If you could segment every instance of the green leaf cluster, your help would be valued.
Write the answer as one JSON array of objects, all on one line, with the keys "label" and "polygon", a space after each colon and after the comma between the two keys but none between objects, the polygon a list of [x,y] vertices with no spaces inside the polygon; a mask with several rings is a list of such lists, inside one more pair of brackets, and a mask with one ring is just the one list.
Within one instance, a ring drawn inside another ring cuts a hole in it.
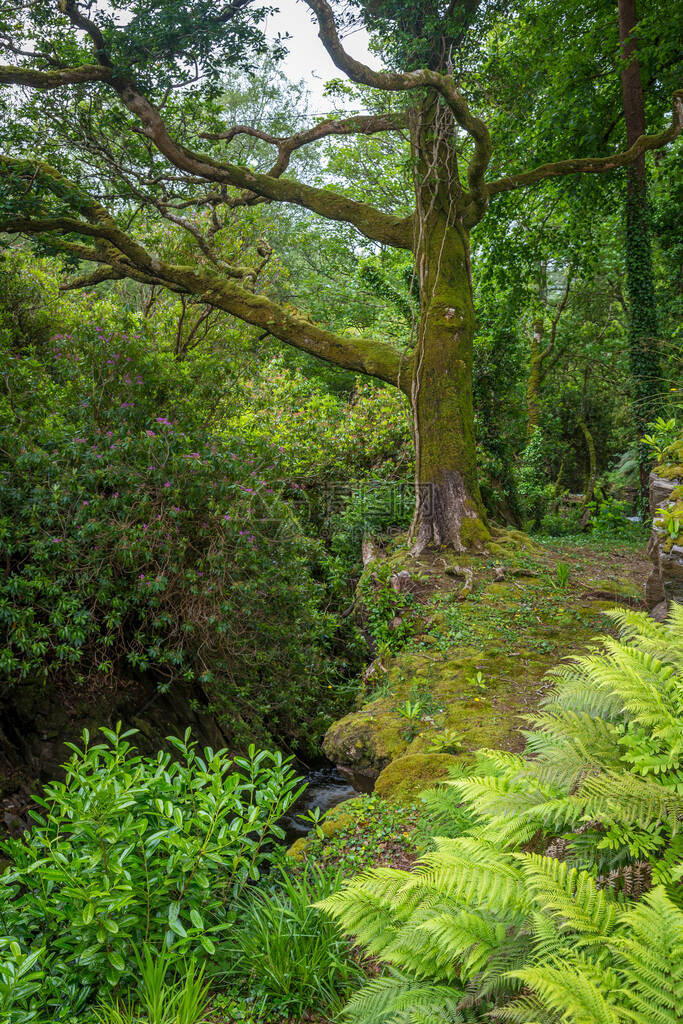
[{"label": "green leaf cluster", "polygon": [[225,750],[197,749],[187,731],[183,739],[168,737],[176,756],[164,751],[149,759],[138,754],[128,741],[133,731],[123,732],[102,728],[103,742],[92,743],[86,731],[82,748],[73,747],[64,782],[53,782],[36,801],[33,828],[21,838],[3,841],[0,850],[9,863],[0,877],[0,989],[9,1024],[28,1024],[33,1020],[71,1021],[96,999],[134,989],[138,975],[137,954],[144,944],[166,948],[177,965],[187,957],[210,958],[235,917],[235,901],[247,885],[257,879],[268,855],[265,844],[284,835],[277,822],[299,794],[298,780],[282,756],[250,747],[247,756],[231,758]]}]

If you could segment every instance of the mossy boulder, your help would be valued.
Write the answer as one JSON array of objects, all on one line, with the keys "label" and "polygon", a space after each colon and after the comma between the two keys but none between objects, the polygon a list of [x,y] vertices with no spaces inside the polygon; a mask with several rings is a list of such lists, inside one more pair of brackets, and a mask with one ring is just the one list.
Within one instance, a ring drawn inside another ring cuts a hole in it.
[{"label": "mossy boulder", "polygon": [[[397,547],[390,554],[392,573],[405,565],[420,578],[420,593],[415,594],[403,624],[407,624],[392,654],[382,653],[368,673],[361,706],[331,726],[323,742],[325,754],[354,778],[362,776],[364,789],[397,758],[428,754],[445,732],[461,733],[464,754],[485,746],[520,750],[523,744],[524,715],[534,710],[549,684],[544,678],[548,669],[569,652],[580,649],[609,624],[602,612],[620,602],[639,602],[641,591],[635,583],[614,570],[614,560],[608,553],[591,550],[587,557],[577,557],[576,549],[557,551],[513,531],[494,531],[494,540],[500,547],[500,555],[469,556],[442,549],[424,551],[418,560],[405,561],[407,554]],[[569,579],[562,587],[558,584],[557,563],[571,559]],[[474,577],[466,593],[455,567]],[[400,713],[407,700],[420,711],[412,718]]]},{"label": "mossy boulder", "polygon": [[461,763],[464,758],[459,755],[434,753],[435,754],[407,754],[393,761],[380,773],[375,786],[375,793],[393,802],[405,804],[413,802],[423,790],[430,788],[436,782],[448,777],[449,769]]},{"label": "mossy boulder", "polygon": [[[344,717],[328,730],[323,745],[326,756],[335,763],[379,774],[396,759],[406,754],[426,754],[435,738],[444,732],[452,731],[463,734],[463,748],[471,751],[483,746],[509,746],[520,725],[516,713],[525,710],[526,697],[535,691],[550,661],[536,651],[520,650],[508,655],[494,648],[486,652],[466,648],[446,655],[404,652],[387,663],[383,687],[384,693],[359,710]],[[420,701],[425,709],[417,722],[408,721],[398,713],[405,700]]]},{"label": "mossy boulder", "polygon": [[683,479],[683,436],[675,441],[666,449],[661,463],[656,467],[655,472],[658,477],[668,480],[679,478]]}]

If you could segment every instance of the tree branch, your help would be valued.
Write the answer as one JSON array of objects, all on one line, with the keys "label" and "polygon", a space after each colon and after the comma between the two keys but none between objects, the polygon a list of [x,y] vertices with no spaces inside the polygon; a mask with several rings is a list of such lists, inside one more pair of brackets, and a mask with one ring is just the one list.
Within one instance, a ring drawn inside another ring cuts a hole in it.
[{"label": "tree branch", "polygon": [[232,186],[270,201],[291,203],[310,210],[326,218],[351,224],[369,239],[400,248],[412,249],[412,217],[400,218],[385,213],[366,203],[356,201],[330,191],[269,174],[262,174],[234,164],[216,162],[208,155],[195,153],[177,142],[171,135],[158,109],[131,81],[114,76],[100,29],[78,9],[75,0],[61,0],[60,6],[74,26],[86,32],[92,40],[97,64],[46,72],[28,68],[4,68],[4,77],[0,77],[0,84],[20,84],[36,88],[53,88],[86,82],[100,81],[111,87],[125,106],[141,123],[144,136],[174,165],[185,172],[213,182]]},{"label": "tree branch", "polygon": [[671,127],[657,135],[641,135],[629,149],[604,158],[579,158],[544,164],[532,170],[505,177],[485,185],[485,189],[489,197],[508,191],[533,185],[547,179],[575,173],[601,173],[633,163],[646,151],[660,148],[676,138],[680,133],[683,126],[683,90],[679,90],[674,93]]},{"label": "tree branch", "polygon": [[5,65],[0,65],[0,85],[8,84],[48,90],[71,85],[93,82],[111,82],[111,72],[99,65],[84,65],[76,67],[48,71],[26,67],[16,67]]},{"label": "tree branch", "polygon": [[83,288],[91,287],[108,280],[118,280],[123,279],[124,275],[119,271],[107,266],[103,266],[90,273],[72,279],[60,285],[60,291],[77,290]]},{"label": "tree branch", "polygon": [[[347,338],[322,328],[299,313],[250,290],[221,271],[196,264],[189,266],[172,264],[153,255],[118,227],[108,211],[49,165],[2,157],[0,161],[0,176],[19,173],[28,183],[27,194],[36,182],[64,200],[70,198],[82,216],[38,214],[32,211],[30,215],[9,213],[0,219],[0,231],[33,235],[42,234],[50,236],[50,242],[59,250],[108,267],[116,278],[126,277],[148,284],[160,284],[178,293],[195,296],[202,302],[263,330],[289,345],[340,367],[381,379],[398,387],[408,393],[410,384],[410,359],[386,343],[365,338]],[[109,277],[101,270],[70,282],[70,288],[87,286]],[[95,245],[89,246],[64,238],[65,232],[93,238]],[[264,249],[262,261],[269,256]]]},{"label": "tree branch", "polygon": [[219,133],[201,133],[200,138],[230,141],[240,134],[259,139],[278,148],[277,160],[267,173],[271,176],[278,177],[286,170],[292,154],[301,147],[330,136],[360,134],[372,134],[400,129],[408,126],[407,112],[377,115],[360,115],[338,120],[328,119],[311,128],[288,137],[277,137],[249,126],[238,125]]},{"label": "tree branch", "polygon": [[317,16],[319,27],[319,37],[336,66],[348,76],[352,81],[382,90],[403,92],[426,87],[437,91],[451,110],[457,122],[471,137],[474,143],[474,153],[468,167],[469,207],[464,218],[468,227],[476,224],[486,210],[487,196],[484,185],[484,176],[491,157],[492,145],[487,125],[472,113],[466,101],[456,87],[452,76],[427,69],[423,69],[412,72],[377,72],[353,58],[345,51],[339,38],[332,10],[326,0],[304,0]]}]

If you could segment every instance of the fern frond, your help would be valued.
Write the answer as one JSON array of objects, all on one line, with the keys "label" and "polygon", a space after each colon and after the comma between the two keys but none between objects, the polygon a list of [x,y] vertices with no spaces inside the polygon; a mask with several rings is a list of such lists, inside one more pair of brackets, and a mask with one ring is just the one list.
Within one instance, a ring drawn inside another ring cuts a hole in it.
[{"label": "fern frond", "polygon": [[621,914],[619,931],[608,939],[609,944],[615,954],[615,963],[623,978],[622,993],[626,1005],[650,1024],[673,1024],[683,1019],[683,912],[670,901],[663,887],[657,887],[647,894],[641,903]]},{"label": "fern frond", "polygon": [[604,968],[598,969],[595,964],[583,957],[576,957],[574,962],[563,961],[524,969],[512,973],[532,990],[542,1007],[547,1011],[557,1015],[557,1019],[570,1024],[623,1024],[624,1017],[619,1008],[606,994],[614,992],[618,988],[619,980],[612,970]]},{"label": "fern frond", "polygon": [[478,839],[463,837],[455,839],[435,839],[436,851],[427,855],[419,862],[404,890],[406,894],[413,888],[425,889],[451,899],[462,905],[479,909],[491,909],[516,921],[525,916],[530,909],[519,867],[507,853]]},{"label": "fern frond", "polygon": [[597,777],[588,777],[581,784],[577,798],[584,803],[586,817],[647,830],[664,822],[673,836],[677,833],[683,816],[683,795],[662,785],[651,777],[640,777],[632,773],[607,772]]},{"label": "fern frond", "polygon": [[421,984],[397,974],[370,982],[354,994],[344,1010],[344,1020],[352,1024],[417,1024],[418,1020],[422,1024],[465,1024],[466,1019],[457,1008],[463,991],[457,987]]},{"label": "fern frond", "polygon": [[575,933],[574,942],[577,947],[591,944],[602,939],[612,931],[618,914],[618,903],[604,890],[598,889],[593,878],[585,871],[580,871],[564,862],[533,854],[517,854],[527,883],[527,887],[539,910],[549,912],[557,921],[561,930],[571,930]]}]

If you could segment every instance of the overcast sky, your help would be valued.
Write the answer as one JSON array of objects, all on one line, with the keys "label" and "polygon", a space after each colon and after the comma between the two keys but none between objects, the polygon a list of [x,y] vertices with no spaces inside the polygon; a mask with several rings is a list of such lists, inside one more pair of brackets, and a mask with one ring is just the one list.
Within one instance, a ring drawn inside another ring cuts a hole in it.
[{"label": "overcast sky", "polygon": [[[330,79],[344,77],[331,60],[318,37],[316,21],[307,5],[297,0],[274,0],[280,10],[278,14],[269,17],[267,27],[268,34],[274,36],[279,32],[284,35],[287,31],[292,37],[287,44],[289,55],[284,64],[285,73],[290,80],[297,81],[304,78],[311,93],[311,112],[323,112],[330,104],[322,98],[324,83]],[[367,35],[361,28],[345,38],[345,49],[357,59],[377,67],[377,60],[370,55],[367,48]]]}]

